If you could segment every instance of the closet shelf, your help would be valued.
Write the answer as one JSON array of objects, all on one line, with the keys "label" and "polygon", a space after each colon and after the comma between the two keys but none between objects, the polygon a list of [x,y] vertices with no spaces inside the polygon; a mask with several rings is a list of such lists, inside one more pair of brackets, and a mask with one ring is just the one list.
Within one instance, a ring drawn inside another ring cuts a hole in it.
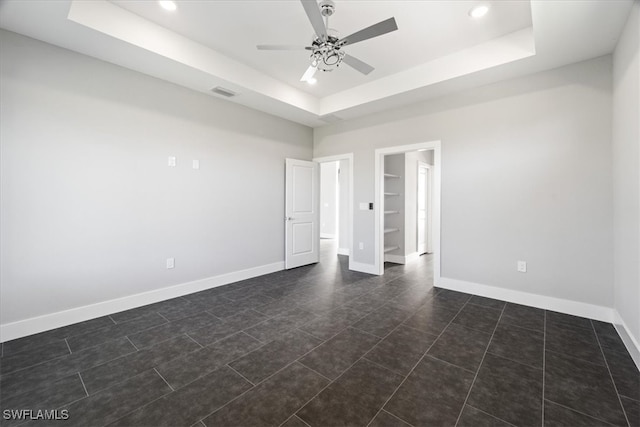
[{"label": "closet shelf", "polygon": [[387,246],[389,247],[385,247],[384,250],[385,253],[398,249],[399,249],[399,246]]},{"label": "closet shelf", "polygon": [[397,232],[400,230],[397,228],[385,228],[384,231],[385,235],[387,233]]},{"label": "closet shelf", "polygon": [[400,176],[398,175],[391,174],[385,173],[384,176],[386,178],[400,178]]},{"label": "closet shelf", "polygon": [[390,214],[398,214],[399,212],[400,211],[390,210],[388,211],[384,211],[384,213],[385,215]]},{"label": "closet shelf", "polygon": [[385,192],[384,195],[387,196],[399,196],[400,194],[401,193]]}]

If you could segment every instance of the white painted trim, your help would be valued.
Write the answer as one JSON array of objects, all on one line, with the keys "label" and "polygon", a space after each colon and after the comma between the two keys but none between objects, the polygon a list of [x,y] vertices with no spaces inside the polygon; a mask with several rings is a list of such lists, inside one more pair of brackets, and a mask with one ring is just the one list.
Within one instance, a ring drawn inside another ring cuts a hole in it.
[{"label": "white painted trim", "polygon": [[0,326],[0,342],[6,341],[57,328],[130,309],[154,303],[243,280],[283,270],[284,261],[274,263],[219,275],[120,298],[49,314],[6,324]]},{"label": "white painted trim", "polygon": [[614,313],[612,308],[564,299],[498,287],[475,283],[451,278],[442,277],[434,283],[436,287],[453,290],[515,303],[592,319],[612,323],[614,319]]},{"label": "white painted trim", "polygon": [[407,255],[403,255],[385,254],[384,259],[385,262],[391,262],[401,264],[407,264],[418,259],[420,255],[417,251]]},{"label": "white painted trim", "polygon": [[320,238],[323,239],[334,239],[336,238],[336,234],[320,233]]},{"label": "white painted trim", "polygon": [[[348,202],[349,206],[348,213],[348,252],[343,255],[349,255],[354,253],[354,241],[353,236],[354,230],[353,226],[354,208],[354,153],[345,153],[343,154],[313,158],[313,161],[318,163],[347,160],[349,165],[349,170],[348,183],[349,193]],[[351,255],[349,258],[349,270],[362,271],[355,267],[355,263]]]},{"label": "white painted trim", "polygon": [[350,259],[350,270],[366,273],[374,275],[380,275],[376,265],[362,263],[353,261],[353,263]]},{"label": "white painted trim", "polygon": [[640,341],[633,335],[618,311],[614,309],[614,326],[616,329],[626,347],[635,363],[637,368],[640,370]]},{"label": "white painted trim", "polygon": [[339,256],[340,255],[344,255],[348,256],[349,254],[349,249],[347,248],[338,248],[337,252]]},{"label": "white painted trim", "polygon": [[384,225],[384,213],[382,207],[382,201],[384,197],[383,156],[389,154],[394,154],[403,153],[425,149],[434,151],[434,163],[432,171],[433,184],[432,188],[433,192],[432,222],[434,265],[434,280],[439,280],[441,272],[440,257],[441,251],[440,242],[441,224],[440,220],[441,208],[441,141],[432,141],[428,142],[382,148],[375,150],[375,156],[374,179],[375,186],[374,201],[374,265],[376,270],[376,274],[380,275],[384,274],[384,252],[383,247]]}]

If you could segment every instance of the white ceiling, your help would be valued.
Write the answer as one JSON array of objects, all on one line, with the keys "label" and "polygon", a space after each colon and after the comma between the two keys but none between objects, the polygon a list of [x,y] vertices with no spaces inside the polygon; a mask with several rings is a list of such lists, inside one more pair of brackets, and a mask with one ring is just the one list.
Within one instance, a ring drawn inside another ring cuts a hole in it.
[{"label": "white ceiling", "polygon": [[[330,73],[319,73],[317,85],[311,86],[298,80],[309,64],[306,51],[257,51],[255,44],[309,44],[313,32],[299,0],[269,1],[177,0],[178,10],[172,13],[162,9],[153,0],[5,0],[0,3],[0,27],[73,50],[206,93],[214,86],[222,86],[239,93],[232,101],[311,126],[321,125],[330,119],[347,119],[500,80],[556,67],[610,53],[614,48],[634,0],[434,1],[390,1],[336,0],[336,11],[329,24],[344,36],[392,16],[396,19],[400,30],[344,48],[348,53],[374,66],[376,70],[366,77],[345,65]],[[468,16],[469,9],[478,3],[490,4],[491,10],[485,18],[476,21]]]},{"label": "white ceiling", "polygon": [[310,94],[320,97],[327,96],[364,83],[408,69],[446,55],[531,26],[531,11],[529,1],[506,1],[494,2],[491,13],[481,20],[470,19],[468,12],[478,1],[369,1],[335,0],[336,12],[329,20],[329,27],[337,30],[342,37],[390,17],[396,18],[399,30],[349,47],[344,50],[375,67],[375,72],[366,76],[345,65],[335,72],[317,73],[318,84],[312,86],[299,80],[309,64],[309,53],[305,51],[257,51],[256,44],[289,44],[309,46],[313,38],[313,30],[300,2],[295,0],[275,1],[196,1],[180,2],[178,12],[167,12],[152,1],[111,0],[117,5],[153,22],[215,50]]}]

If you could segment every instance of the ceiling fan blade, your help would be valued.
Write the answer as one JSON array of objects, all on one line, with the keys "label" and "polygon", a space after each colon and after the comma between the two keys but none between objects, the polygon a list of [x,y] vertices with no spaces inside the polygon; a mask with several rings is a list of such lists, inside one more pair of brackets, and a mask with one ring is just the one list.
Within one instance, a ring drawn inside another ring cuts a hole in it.
[{"label": "ceiling fan blade", "polygon": [[375,68],[368,64],[350,55],[346,54],[343,59],[343,62],[350,66],[356,70],[366,75],[372,72]]},{"label": "ceiling fan blade", "polygon": [[392,17],[354,33],[339,40],[338,44],[341,45],[352,44],[372,38],[394,31],[398,29],[395,19]]},{"label": "ceiling fan blade", "polygon": [[305,82],[312,78],[317,70],[317,68],[313,66],[309,66],[307,70],[305,72],[300,80],[301,81],[305,81]]},{"label": "ceiling fan blade", "polygon": [[327,40],[327,32],[326,28],[320,9],[316,0],[300,0],[303,6],[311,24],[313,27],[316,34],[319,38],[323,40]]},{"label": "ceiling fan blade", "polygon": [[263,45],[258,45],[256,46],[258,50],[284,50],[288,51],[291,50],[311,50],[314,48],[300,45],[273,45],[265,44]]}]

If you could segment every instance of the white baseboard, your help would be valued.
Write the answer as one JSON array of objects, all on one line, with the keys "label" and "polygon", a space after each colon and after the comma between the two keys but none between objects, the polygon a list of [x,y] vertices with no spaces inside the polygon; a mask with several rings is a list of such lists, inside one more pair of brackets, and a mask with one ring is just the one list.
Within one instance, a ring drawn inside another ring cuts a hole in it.
[{"label": "white baseboard", "polygon": [[404,256],[400,255],[388,254],[384,254],[384,262],[390,262],[398,264],[406,264],[406,261]]},{"label": "white baseboard", "polygon": [[379,275],[378,271],[375,265],[371,264],[367,264],[353,261],[350,261],[349,265],[349,269],[355,271],[362,272],[375,275]]},{"label": "white baseboard", "polygon": [[463,281],[461,280],[442,277],[435,279],[435,286],[438,287],[506,301],[510,302],[559,312],[606,322],[613,323],[614,319],[614,312],[613,308],[542,295],[534,294],[525,292]]},{"label": "white baseboard", "polygon": [[406,264],[411,262],[419,258],[419,256],[420,256],[418,252],[415,252],[408,255],[403,255],[385,254],[384,257],[384,261],[387,262],[391,262],[401,264]]},{"label": "white baseboard", "polygon": [[80,307],[1,325],[0,326],[0,342],[6,341],[103,316],[185,295],[282,270],[284,269],[284,261],[233,272],[163,288],[151,291]]},{"label": "white baseboard", "polygon": [[336,237],[336,235],[335,234],[321,233],[320,234],[320,238],[323,239],[335,239]]},{"label": "white baseboard", "polygon": [[617,331],[635,363],[637,368],[640,370],[640,343],[638,339],[632,334],[627,325],[617,310],[614,310],[614,326]]},{"label": "white baseboard", "polygon": [[349,249],[347,248],[338,248],[337,252],[339,256],[340,255],[349,255]]}]

